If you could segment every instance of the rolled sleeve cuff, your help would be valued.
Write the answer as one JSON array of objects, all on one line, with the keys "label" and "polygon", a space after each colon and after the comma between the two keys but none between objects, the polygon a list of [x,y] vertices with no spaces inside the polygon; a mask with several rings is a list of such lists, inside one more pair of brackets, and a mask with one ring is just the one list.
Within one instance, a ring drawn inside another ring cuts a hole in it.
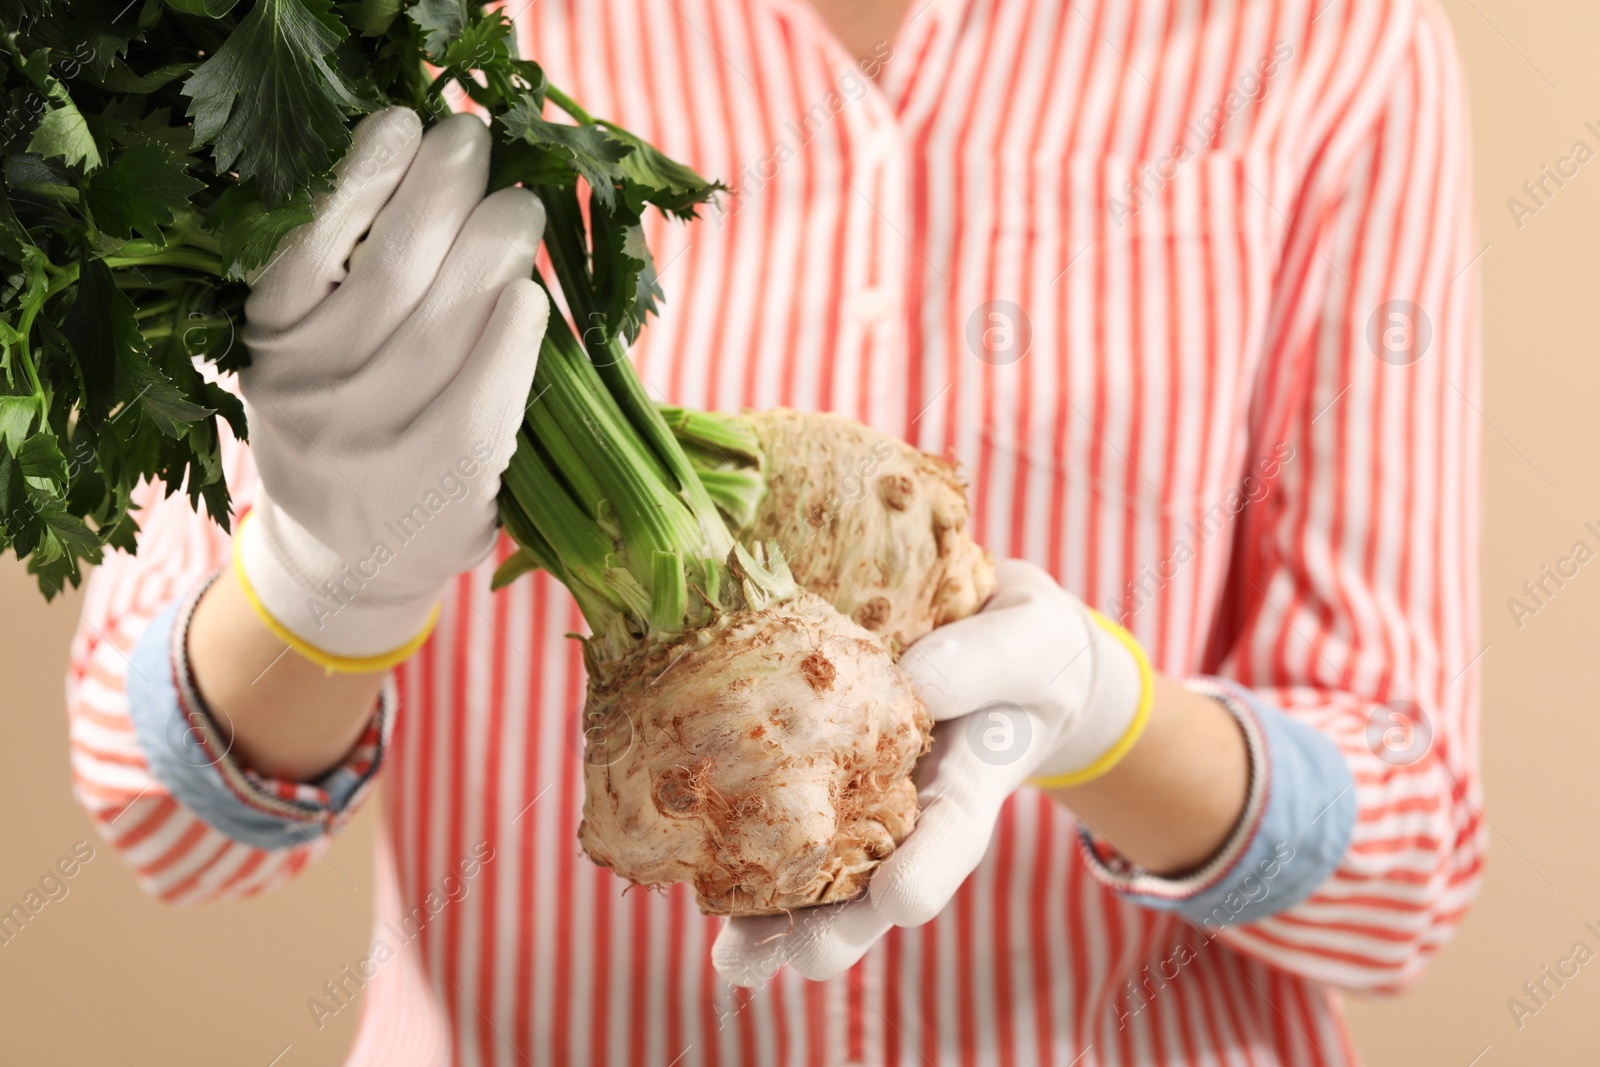
[{"label": "rolled sleeve cuff", "polygon": [[1259,921],[1301,902],[1332,875],[1348,848],[1356,817],[1356,798],[1351,770],[1334,741],[1264,702],[1249,691],[1221,679],[1203,678],[1185,682],[1190,689],[1218,701],[1234,715],[1246,738],[1250,767],[1250,782],[1245,809],[1235,829],[1216,856],[1201,869],[1183,877],[1167,878],[1146,873],[1119,856],[1109,844],[1080,826],[1080,842],[1091,873],[1119,894],[1152,909],[1176,912],[1194,924],[1214,932],[1232,924]]},{"label": "rolled sleeve cuff", "polygon": [[337,832],[359,807],[372,786],[390,742],[396,699],[393,678],[386,681],[373,717],[345,762],[313,782],[295,782],[268,778],[243,767],[229,750],[231,733],[220,730],[212,711],[203,703],[194,684],[187,658],[187,633],[195,606],[215,575],[190,596],[157,615],[134,649],[128,681],[129,713],[152,776],[178,801],[209,825],[241,844],[269,850],[286,849]]}]

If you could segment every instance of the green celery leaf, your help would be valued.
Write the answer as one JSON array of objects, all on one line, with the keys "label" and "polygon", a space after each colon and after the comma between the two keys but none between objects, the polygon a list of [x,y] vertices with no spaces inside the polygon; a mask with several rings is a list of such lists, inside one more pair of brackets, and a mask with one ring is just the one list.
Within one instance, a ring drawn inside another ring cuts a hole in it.
[{"label": "green celery leaf", "polygon": [[128,146],[150,143],[164,145],[174,157],[186,156],[191,146],[192,134],[187,124],[171,125],[171,110],[166,107],[152,108],[146,114],[143,100],[134,94],[122,98],[105,109],[101,117],[108,138],[119,145]]},{"label": "green celery leaf", "polygon": [[0,439],[8,453],[14,455],[19,452],[31,429],[35,417],[40,411],[39,399],[32,395],[23,396],[7,395],[0,397]]},{"label": "green celery leaf", "polygon": [[126,55],[131,41],[140,31],[134,20],[126,17],[126,0],[71,0],[68,18],[50,18],[41,23],[28,34],[30,41],[51,49],[54,69],[68,81],[77,78],[86,69],[98,78],[120,57]]},{"label": "green celery leaf", "polygon": [[28,438],[17,452],[16,457],[26,483],[34,488],[56,493],[64,487],[68,478],[68,469],[66,459],[54,434],[47,432],[40,432]]},{"label": "green celery leaf", "polygon": [[[217,435],[208,418],[220,412],[212,400],[218,395],[226,397],[230,421],[239,399],[205,381],[195,364],[197,357],[216,362],[234,342],[231,316],[221,318],[180,305],[169,316],[170,332],[152,343],[148,353],[124,353],[119,363],[119,395],[135,398],[146,420],[168,438],[190,445],[205,467],[207,480],[221,477],[221,465],[213,460]],[[113,428],[121,430],[122,414],[113,417]]]},{"label": "green celery leaf", "polygon": [[[7,278],[7,289],[12,290],[4,310],[8,315],[13,307],[23,315],[37,315],[48,296],[47,258],[44,252],[32,244],[19,244],[15,250],[21,253],[20,271]],[[8,383],[15,388],[18,384],[18,368],[13,359],[13,354],[25,351],[28,346],[27,339],[14,327],[0,319],[0,368],[4,369]]]},{"label": "green celery leaf", "polygon": [[479,69],[493,66],[510,58],[509,36],[512,26],[500,12],[496,11],[466,26],[457,38],[448,45],[441,58],[440,66],[464,69]]},{"label": "green celery leaf", "polygon": [[[81,571],[77,564],[79,557],[93,564],[101,561],[100,541],[81,519],[67,511],[58,501],[48,500],[37,507],[31,523],[31,534],[38,538],[28,565],[28,571],[36,576],[41,590],[48,600],[69,584],[76,587],[81,579]],[[22,544],[19,539],[16,550],[22,556]]]},{"label": "green celery leaf", "polygon": [[144,144],[129,148],[110,164],[98,170],[86,184],[85,199],[101,231],[121,239],[130,239],[136,231],[158,244],[164,243],[163,230],[174,222],[173,210],[188,203],[191,196],[205,188],[204,184],[185,172],[185,160],[159,144]]},{"label": "green celery leaf", "polygon": [[185,14],[210,18],[220,18],[230,12],[240,0],[165,0],[166,6]]},{"label": "green celery leaf", "polygon": [[[26,557],[38,543],[39,532],[43,525],[32,510],[25,505],[8,510],[4,513],[3,524],[4,533],[11,540],[13,549],[19,559]],[[23,494],[26,490],[18,489],[14,493]]]},{"label": "green celery leaf", "polygon": [[22,245],[31,245],[32,241],[26,229],[19,219],[8,198],[0,195],[0,255],[4,255],[13,262],[21,263]]},{"label": "green celery leaf", "polygon": [[351,143],[346,116],[366,109],[331,63],[332,54],[347,34],[328,0],[256,0],[255,5],[218,51],[190,75],[181,90],[191,101],[187,114],[194,119],[195,145],[212,144],[217,171],[236,170],[243,180],[257,179],[265,205],[276,208],[330,167]]},{"label": "green celery leaf", "polygon": [[121,348],[143,352],[147,347],[136,322],[134,304],[117,287],[110,268],[100,259],[83,260],[77,294],[67,315],[64,332],[76,360],[83,390],[82,406],[84,417],[93,425],[104,419],[116,401],[116,372]]},{"label": "green celery leaf", "polygon": [[[20,348],[23,338],[18,331],[0,319],[0,367],[5,373],[7,382],[14,387],[16,383],[16,375],[12,354]],[[20,274],[6,278],[6,287],[0,293],[6,298],[1,304],[9,314],[13,302],[20,291]]]},{"label": "green celery leaf", "polygon": [[50,0],[0,0],[0,25],[8,27],[16,27],[45,15],[50,8]]},{"label": "green celery leaf", "polygon": [[441,56],[455,39],[460,36],[468,21],[468,10],[463,0],[419,0],[408,11],[409,18],[424,34],[424,46],[431,55]]},{"label": "green celery leaf", "polygon": [[[200,397],[202,402],[216,410],[228,425],[237,440],[248,441],[248,429],[244,409],[242,403],[237,395],[212,382],[202,381],[200,385]],[[214,437],[216,431],[214,426],[211,431]]]},{"label": "green celery leaf", "polygon": [[0,447],[0,545],[14,539],[12,512],[13,502],[24,496],[25,492],[13,453],[8,448]]},{"label": "green celery leaf", "polygon": [[309,190],[299,190],[287,201],[273,208],[266,207],[256,195],[253,182],[229,187],[216,201],[206,219],[206,227],[219,235],[225,276],[232,280],[242,279],[246,273],[268,263],[283,237],[296,227],[312,221],[312,205]]},{"label": "green celery leaf", "polygon": [[168,64],[137,75],[127,64],[119,60],[109,65],[106,71],[87,79],[99,87],[115,93],[132,94],[148,94],[194,70],[195,64],[190,62]]},{"label": "green celery leaf", "polygon": [[226,533],[230,528],[231,499],[227,486],[220,477],[197,485],[195,478],[191,477],[189,481],[189,495],[192,503],[197,507],[200,501],[204,501],[204,510]]},{"label": "green celery leaf", "polygon": [[696,206],[727,190],[721,183],[707,180],[687,166],[669,157],[652,145],[626,130],[606,122],[606,129],[618,140],[634,148],[622,161],[621,166],[624,176],[623,197],[634,214],[642,214],[646,202],[680,218],[693,218]]},{"label": "green celery leaf", "polygon": [[531,97],[533,107],[537,110],[542,109],[547,97],[548,79],[540,65],[535,61],[517,58],[511,58],[507,65],[511,72],[527,84],[526,96]]},{"label": "green celery leaf", "polygon": [[57,506],[48,506],[40,510],[40,515],[54,536],[65,546],[76,550],[79,555],[92,555],[91,563],[97,561],[101,542],[82,520]]},{"label": "green celery leaf", "polygon": [[60,157],[69,166],[80,166],[87,172],[100,164],[100,153],[87,124],[65,88],[52,79],[48,97],[53,103],[46,106],[28,146],[29,150],[44,158]]},{"label": "green celery leaf", "polygon": [[[8,287],[15,285],[15,291],[11,299],[20,311],[37,313],[47,296],[48,290],[47,257],[36,245],[19,241],[7,251],[20,256],[20,271],[7,279]],[[11,349],[22,345],[25,339],[15,330],[7,326],[0,330],[0,363],[11,372]]]},{"label": "green celery leaf", "polygon": [[52,185],[71,187],[72,183],[69,172],[31,152],[9,155],[4,158],[4,178],[7,186]]},{"label": "green celery leaf", "polygon": [[[30,82],[35,89],[42,93],[48,93],[55,80],[51,68],[51,56],[49,48],[36,48],[31,51],[26,51],[19,40],[18,47],[8,50],[10,54],[6,62]],[[7,87],[11,88],[12,80],[7,78]]]},{"label": "green celery leaf", "polygon": [[658,285],[651,255],[645,243],[642,226],[637,216],[629,217],[624,213],[612,214],[591,203],[592,257],[593,284],[596,301],[601,308],[607,309],[606,333],[608,338],[623,334],[630,343],[635,341],[648,316],[655,313],[664,294]]},{"label": "green celery leaf", "polygon": [[137,549],[136,537],[139,530],[138,524],[131,514],[123,511],[112,524],[101,527],[100,535],[105,545],[125,552],[131,555],[136,553]]},{"label": "green celery leaf", "polygon": [[384,35],[404,6],[403,0],[348,0],[338,5],[347,22],[364,36],[377,37]]},{"label": "green celery leaf", "polygon": [[[212,414],[213,410],[192,402],[167,375],[152,363],[147,353],[128,348],[118,352],[118,371],[121,376],[119,394],[131,396],[130,403],[136,403],[161,431],[171,437],[181,437],[184,424],[194,423]],[[118,413],[117,419],[124,417],[124,413]]]},{"label": "green celery leaf", "polygon": [[613,138],[604,127],[597,125],[583,127],[551,123],[539,114],[539,107],[529,95],[516,101],[499,117],[509,136],[562,159],[587,181],[596,196],[607,209],[614,208],[616,200],[615,185],[627,177],[620,163],[632,150],[632,146]]},{"label": "green celery leaf", "polygon": [[26,521],[27,533],[26,539],[18,530],[17,550],[21,555],[24,551],[24,544],[28,545],[27,551],[32,554],[29,563],[30,571],[48,573],[53,587],[52,592],[59,592],[66,577],[65,568],[66,562],[64,546],[50,532],[48,527],[35,511],[29,510]]},{"label": "green celery leaf", "polygon": [[529,187],[546,186],[569,190],[575,188],[578,176],[566,154],[558,154],[522,141],[499,141],[493,146],[489,191],[519,184]]}]

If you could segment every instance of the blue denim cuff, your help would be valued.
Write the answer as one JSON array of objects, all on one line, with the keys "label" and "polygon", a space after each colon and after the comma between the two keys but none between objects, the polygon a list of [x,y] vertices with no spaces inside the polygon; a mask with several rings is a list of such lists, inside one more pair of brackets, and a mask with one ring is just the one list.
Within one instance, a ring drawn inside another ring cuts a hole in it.
[{"label": "blue denim cuff", "polygon": [[1228,842],[1211,862],[1187,877],[1161,878],[1136,869],[1113,854],[1105,844],[1082,832],[1085,849],[1095,874],[1128,898],[1150,908],[1174,912],[1213,934],[1232,924],[1259,921],[1302,902],[1332,875],[1347,851],[1357,815],[1353,776],[1341,751],[1330,738],[1263,701],[1249,691],[1221,679],[1204,678],[1188,681],[1189,687],[1220,702],[1234,714],[1246,737],[1251,763],[1251,782],[1245,811]]},{"label": "blue denim cuff", "polygon": [[289,782],[264,778],[242,767],[229,751],[231,732],[219,730],[214,712],[203,704],[189,674],[186,649],[187,629],[194,607],[209,581],[188,598],[158,613],[134,649],[126,687],[130,716],[152,777],[197,817],[238,843],[273,851],[304,844],[338,830],[363,800],[382,764],[393,719],[394,695],[392,679],[386,683],[374,719],[353,752],[341,765],[313,782]]}]

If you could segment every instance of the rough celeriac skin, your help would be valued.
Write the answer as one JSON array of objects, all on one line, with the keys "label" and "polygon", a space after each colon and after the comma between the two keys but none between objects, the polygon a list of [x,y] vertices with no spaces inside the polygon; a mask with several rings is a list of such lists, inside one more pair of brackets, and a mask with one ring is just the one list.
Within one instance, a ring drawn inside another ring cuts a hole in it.
[{"label": "rough celeriac skin", "polygon": [[824,598],[863,627],[884,637],[895,654],[936,627],[974,614],[994,591],[994,571],[989,554],[974,542],[968,530],[969,508],[964,484],[955,465],[849,419],[831,414],[775,410],[744,415],[762,443],[766,489],[753,526],[738,533],[748,543],[777,543],[800,586]]},{"label": "rough celeriac skin", "polygon": [[610,682],[591,690],[587,707],[586,798],[580,840],[589,857],[639,885],[692,884],[702,911],[712,914],[763,914],[853,899],[864,890],[871,872],[913,828],[918,809],[911,769],[930,743],[931,718],[884,643],[812,594],[802,593],[774,605],[731,613],[709,627],[640,651],[610,672]]}]

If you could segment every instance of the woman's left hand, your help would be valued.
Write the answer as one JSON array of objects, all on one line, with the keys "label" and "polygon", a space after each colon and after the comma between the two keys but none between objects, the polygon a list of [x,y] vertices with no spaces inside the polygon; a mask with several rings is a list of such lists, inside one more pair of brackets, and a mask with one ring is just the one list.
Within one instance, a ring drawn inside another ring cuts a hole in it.
[{"label": "woman's left hand", "polygon": [[808,979],[823,980],[845,972],[892,926],[922,925],[941,912],[984,855],[1004,801],[1025,782],[1051,788],[1075,786],[1102,776],[1134,745],[1148,715],[1152,684],[1148,664],[1132,639],[1031,564],[1011,559],[997,566],[997,592],[981,613],[938,629],[908,649],[901,662],[936,721],[933,748],[916,766],[921,812],[916,828],[874,874],[867,895],[853,901],[790,915],[735,917],[726,924],[713,947],[713,960],[721,976],[736,985],[754,986],[770,979],[785,962]]}]

